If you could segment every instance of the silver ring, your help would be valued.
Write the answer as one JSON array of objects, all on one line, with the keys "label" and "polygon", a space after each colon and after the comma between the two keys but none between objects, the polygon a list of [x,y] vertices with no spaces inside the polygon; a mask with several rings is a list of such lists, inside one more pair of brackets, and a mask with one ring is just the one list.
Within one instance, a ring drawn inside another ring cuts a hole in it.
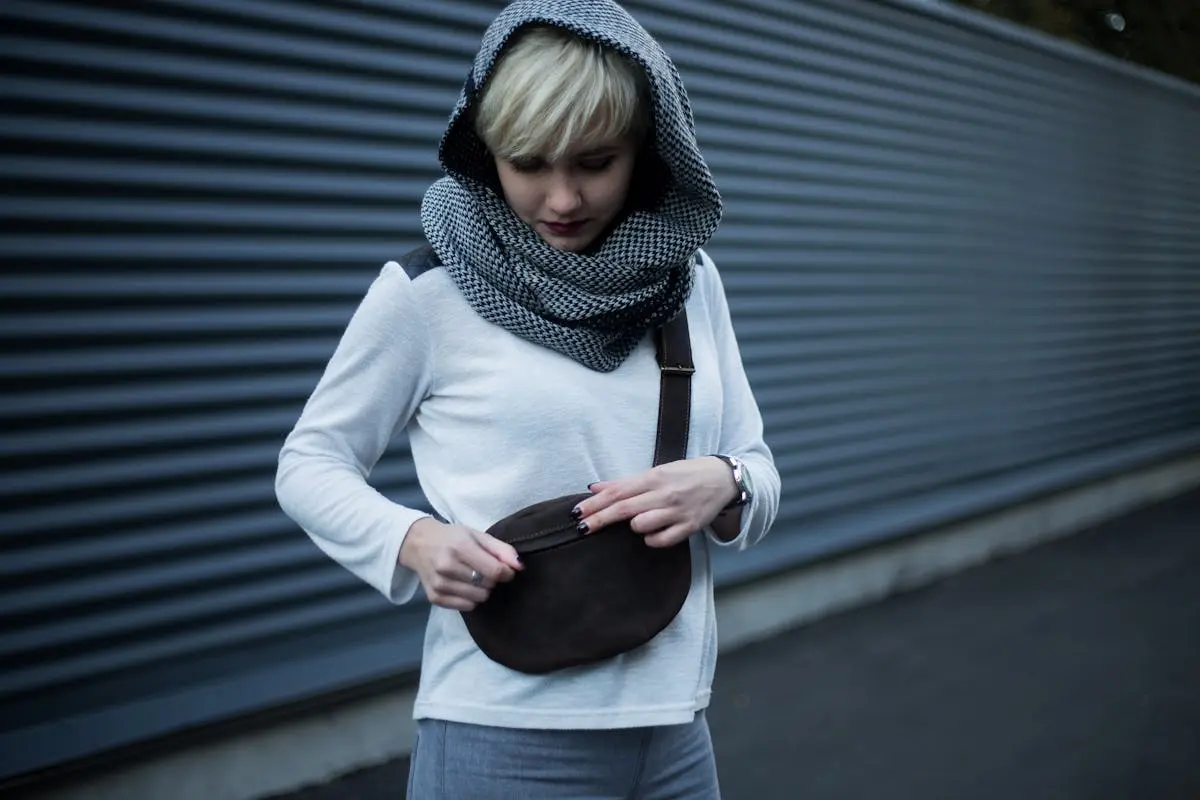
[{"label": "silver ring", "polygon": [[483,580],[483,575],[478,571],[473,569],[470,576],[469,581],[471,585],[478,587],[482,584]]}]

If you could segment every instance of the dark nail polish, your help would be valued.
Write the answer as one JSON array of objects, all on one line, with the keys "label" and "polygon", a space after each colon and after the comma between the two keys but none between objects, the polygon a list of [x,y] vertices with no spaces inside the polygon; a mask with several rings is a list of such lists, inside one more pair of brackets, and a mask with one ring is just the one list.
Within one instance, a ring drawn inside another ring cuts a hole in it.
[{"label": "dark nail polish", "polygon": [[576,507],[571,510],[570,515],[573,519],[578,520],[582,518],[582,513],[579,507]]},{"label": "dark nail polish", "polygon": [[588,533],[589,530],[587,522],[580,522],[577,526],[577,530],[581,533]]}]

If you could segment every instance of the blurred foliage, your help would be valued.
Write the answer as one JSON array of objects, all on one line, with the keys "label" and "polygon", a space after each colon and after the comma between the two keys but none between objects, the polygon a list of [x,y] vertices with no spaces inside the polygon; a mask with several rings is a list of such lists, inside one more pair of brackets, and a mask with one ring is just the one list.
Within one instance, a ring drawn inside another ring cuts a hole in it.
[{"label": "blurred foliage", "polygon": [[960,4],[1038,29],[1053,35],[1092,47],[1117,57],[1200,83],[1200,0],[954,0]]}]

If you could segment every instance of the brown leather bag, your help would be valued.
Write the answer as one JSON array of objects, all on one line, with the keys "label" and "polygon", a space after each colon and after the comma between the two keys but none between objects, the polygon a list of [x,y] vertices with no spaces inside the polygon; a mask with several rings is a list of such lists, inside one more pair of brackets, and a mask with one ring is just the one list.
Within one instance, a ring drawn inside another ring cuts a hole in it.
[{"label": "brown leather bag", "polygon": [[[496,585],[488,600],[462,616],[469,632],[482,651],[494,661],[520,672],[539,674],[600,661],[637,648],[652,639],[672,621],[685,603],[691,584],[691,560],[688,540],[667,548],[652,548],[626,522],[610,525],[593,534],[580,533],[571,512],[578,503],[592,495],[586,492],[551,499],[523,508],[492,525],[487,532],[515,547],[525,567],[511,582]],[[657,354],[662,375],[655,466],[685,458],[690,420],[692,359],[686,312],[682,313],[657,331]]]}]

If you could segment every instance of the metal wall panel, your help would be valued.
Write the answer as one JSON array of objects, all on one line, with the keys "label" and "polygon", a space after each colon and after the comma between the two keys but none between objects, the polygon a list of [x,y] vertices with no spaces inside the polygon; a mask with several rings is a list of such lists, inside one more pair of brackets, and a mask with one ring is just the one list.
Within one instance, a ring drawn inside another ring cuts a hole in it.
[{"label": "metal wall panel", "polygon": [[724,273],[744,353],[785,484],[777,532],[760,548],[717,564],[726,581],[924,528],[1195,447],[1200,439],[1200,151],[1193,145],[1200,126],[1200,90],[938,4],[894,2],[699,1],[686,4],[629,3],[631,10],[666,42],[692,93],[701,140],[729,209],[710,249]]},{"label": "metal wall panel", "polygon": [[[423,608],[395,609],[321,555],[274,504],[273,479],[277,451],[352,311],[381,265],[420,242],[417,206],[422,190],[438,173],[434,148],[495,2],[332,7],[318,2],[162,2],[128,5],[15,0],[0,7],[5,197],[0,291],[8,302],[3,325],[3,479],[0,483],[0,660],[0,775],[10,775],[108,748],[387,675],[415,663]],[[402,442],[373,476],[373,483],[399,501],[422,504]]]},{"label": "metal wall panel", "polygon": [[1200,443],[1200,151],[1193,145],[1200,126],[1200,89],[935,2],[702,0],[684,5],[650,1],[625,4],[665,41],[690,87],[701,140],[729,209],[710,250],[723,271],[746,361],[785,484],[777,533],[759,548],[717,565],[725,582],[938,524],[1195,447]]},{"label": "metal wall panel", "polygon": [[[0,602],[0,778],[388,675],[416,664],[423,607],[393,608],[323,557],[274,506],[274,456],[356,303],[381,264],[418,242],[417,201],[436,171],[435,145],[495,1],[363,4],[165,0],[118,10],[81,2],[10,0],[0,7],[3,209],[3,357]],[[758,549],[717,561],[723,582],[755,575],[1196,448],[1200,422],[1200,92],[949,10],[876,2],[663,0],[627,4],[677,59],[693,98],[701,140],[728,204],[727,220],[709,249],[722,268],[747,362],[786,490],[776,533]],[[401,442],[372,479],[398,501],[422,503]]]}]

